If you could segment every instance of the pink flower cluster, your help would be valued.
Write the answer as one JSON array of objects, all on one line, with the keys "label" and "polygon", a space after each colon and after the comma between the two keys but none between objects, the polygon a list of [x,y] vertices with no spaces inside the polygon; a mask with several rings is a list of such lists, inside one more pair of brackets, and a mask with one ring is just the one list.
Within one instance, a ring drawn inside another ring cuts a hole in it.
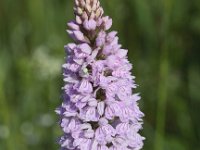
[{"label": "pink flower cluster", "polygon": [[133,94],[131,91],[137,87],[134,81],[134,76],[131,75],[132,66],[127,59],[127,50],[121,48],[121,46],[118,42],[117,31],[108,32],[112,25],[112,19],[107,16],[103,16],[103,10],[100,4],[99,0],[75,0],[75,6],[74,8],[76,19],[68,23],[69,29],[67,31],[74,42],[67,45],[65,47],[67,53],[66,62],[63,66],[63,73],[65,84],[63,88],[63,103],[56,111],[60,116],[60,124],[64,133],[59,142],[61,146],[61,150],[140,150],[143,146],[143,142],[144,138],[138,134],[139,131],[142,127],[142,120],[143,114],[139,109],[137,102],[141,97],[137,94]]}]

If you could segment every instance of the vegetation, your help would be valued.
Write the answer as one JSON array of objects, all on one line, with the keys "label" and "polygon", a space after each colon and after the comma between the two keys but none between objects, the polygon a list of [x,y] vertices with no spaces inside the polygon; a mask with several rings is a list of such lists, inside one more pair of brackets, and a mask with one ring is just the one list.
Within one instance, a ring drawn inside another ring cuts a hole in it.
[{"label": "vegetation", "polygon": [[[146,115],[144,119],[145,120],[144,129],[142,133],[146,138],[144,150],[200,150],[200,144],[199,112],[200,102],[200,32],[200,5],[199,0],[102,0],[101,2],[104,7],[106,14],[113,18],[113,29],[119,31],[120,41],[124,47],[129,49],[129,58],[134,66],[133,72],[137,77],[136,81],[140,85],[137,90],[141,93],[142,99],[140,102],[140,106]],[[61,0],[57,1],[53,0],[1,0],[0,3],[0,149],[5,150],[54,150],[60,148],[56,143],[56,137],[60,134],[60,130],[57,124],[58,119],[54,111],[57,106],[61,103],[60,97],[62,84],[61,65],[64,61],[64,50],[63,46],[70,41],[65,32],[67,21],[73,18],[73,1],[69,0]]]}]

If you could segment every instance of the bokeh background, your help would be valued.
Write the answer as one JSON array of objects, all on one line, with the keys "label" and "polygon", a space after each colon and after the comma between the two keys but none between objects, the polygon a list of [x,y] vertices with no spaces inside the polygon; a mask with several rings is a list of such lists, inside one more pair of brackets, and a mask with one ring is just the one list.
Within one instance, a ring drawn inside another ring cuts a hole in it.
[{"label": "bokeh background", "polygon": [[[105,9],[105,13],[113,18],[113,30],[117,30],[124,48],[129,48],[129,60],[134,64],[133,74],[137,76],[136,81],[140,85],[136,92],[141,92],[142,98],[140,105],[141,109],[146,115],[144,119],[144,130],[140,133],[146,137],[144,150],[200,150],[200,53],[200,0],[195,0],[100,0]],[[62,46],[71,41],[65,32],[66,26],[66,22],[73,19],[73,0],[0,0],[0,150],[55,150],[60,147],[55,143],[57,138],[61,133],[57,124],[58,118],[53,111],[61,102],[60,97],[62,84],[61,65],[64,61],[65,52]]]}]

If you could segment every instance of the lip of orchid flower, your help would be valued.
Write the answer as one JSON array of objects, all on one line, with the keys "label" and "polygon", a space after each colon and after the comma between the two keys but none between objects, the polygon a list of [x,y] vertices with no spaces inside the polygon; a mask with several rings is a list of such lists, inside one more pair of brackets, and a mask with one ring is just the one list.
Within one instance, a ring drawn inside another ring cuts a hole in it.
[{"label": "lip of orchid flower", "polygon": [[64,46],[66,53],[66,61],[63,66],[63,75],[64,85],[62,89],[63,91],[63,101],[61,106],[56,109],[56,113],[60,116],[60,125],[64,134],[60,139],[59,143],[62,150],[140,150],[143,146],[143,142],[144,138],[138,133],[142,128],[143,119],[141,118],[145,115],[139,110],[138,103],[140,97],[137,93],[133,93],[132,90],[137,87],[134,81],[135,77],[131,75],[132,64],[129,63],[127,56],[128,50],[122,49],[116,31],[108,32],[112,25],[112,20],[109,16],[104,16],[104,11],[100,4],[100,0],[74,0],[75,4],[74,9],[75,19],[67,24],[69,29],[66,31],[74,41],[74,43],[70,43]]}]

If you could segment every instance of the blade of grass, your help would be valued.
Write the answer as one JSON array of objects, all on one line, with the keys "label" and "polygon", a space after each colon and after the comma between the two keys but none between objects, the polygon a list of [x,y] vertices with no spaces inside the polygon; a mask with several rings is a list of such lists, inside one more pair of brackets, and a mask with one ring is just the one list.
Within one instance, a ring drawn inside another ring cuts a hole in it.
[{"label": "blade of grass", "polygon": [[160,68],[159,76],[158,95],[157,111],[156,122],[155,142],[154,144],[155,150],[162,150],[164,149],[165,131],[165,126],[166,110],[167,98],[168,90],[167,83],[168,85],[169,67],[169,58],[168,54],[169,50],[169,42],[168,44],[169,36],[170,17],[171,9],[171,0],[163,0],[163,8],[164,6],[161,27],[161,39],[163,39],[160,46],[161,48],[160,63],[159,70]]}]

